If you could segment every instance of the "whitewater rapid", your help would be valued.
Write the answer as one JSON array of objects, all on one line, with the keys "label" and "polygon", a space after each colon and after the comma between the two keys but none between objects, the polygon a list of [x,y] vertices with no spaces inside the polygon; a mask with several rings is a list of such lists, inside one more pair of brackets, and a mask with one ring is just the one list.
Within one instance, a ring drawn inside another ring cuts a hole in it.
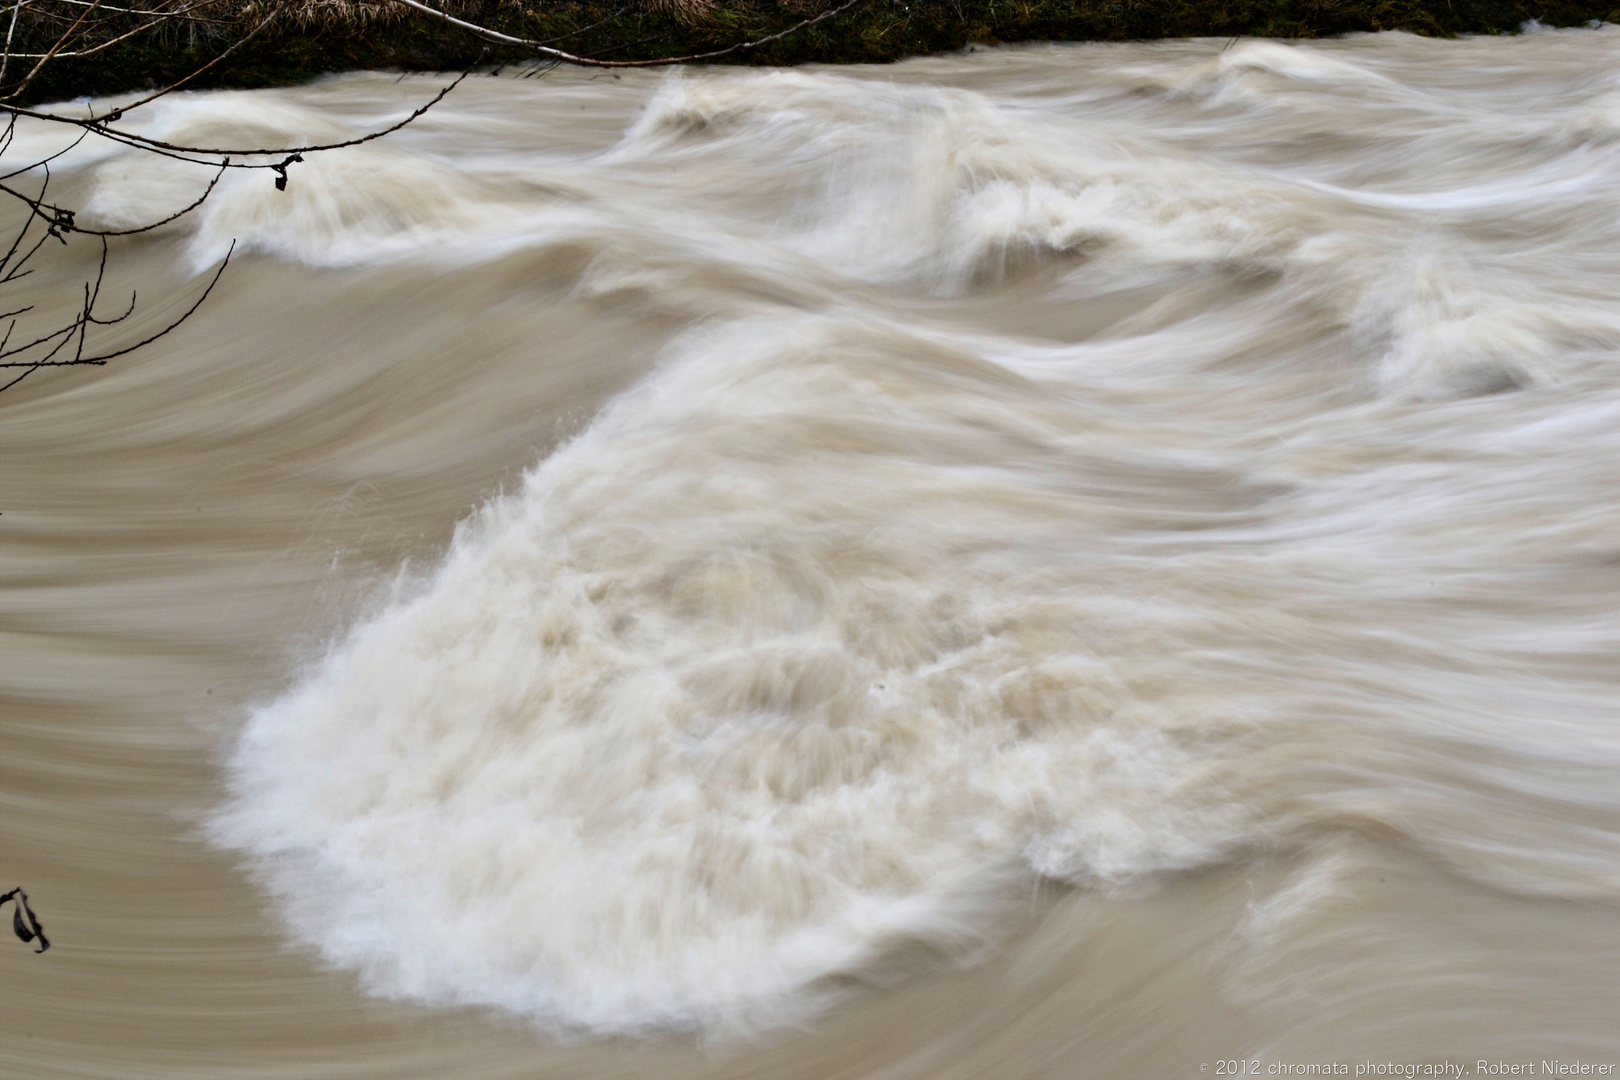
[{"label": "whitewater rapid", "polygon": [[[491,89],[447,102],[398,136],[296,165],[282,194],[260,173],[229,175],[175,243],[198,272],[227,250],[336,275],[424,266],[450,278],[499,266],[507,306],[544,291],[661,321],[668,338],[642,372],[462,519],[446,549],[336,613],[342,625],[248,710],[221,761],[227,791],[204,827],[287,911],[285,931],[386,998],[501,1009],[558,1034],[746,1033],[807,1022],[873,985],[994,955],[1041,881],[1129,900],[1247,860],[1299,858],[1303,868],[1233,928],[1253,1001],[1288,998],[1257,961],[1304,911],[1343,901],[1362,841],[1393,844],[1494,895],[1610,905],[1620,896],[1620,548],[1620,263],[1620,30],[1608,27],[1461,44],[1387,36],[1328,43],[1029,48],[873,70],[689,70],[625,86],[634,114],[607,138],[573,144],[567,110],[600,89],[580,80],[522,92],[544,121],[523,129]],[[148,132],[172,141],[331,139],[364,129],[410,100],[379,77],[352,77],[304,95],[178,94],[153,108]],[[85,150],[90,215],[123,225],[190,198],[209,176],[162,159]],[[481,319],[478,295],[445,318]]]}]

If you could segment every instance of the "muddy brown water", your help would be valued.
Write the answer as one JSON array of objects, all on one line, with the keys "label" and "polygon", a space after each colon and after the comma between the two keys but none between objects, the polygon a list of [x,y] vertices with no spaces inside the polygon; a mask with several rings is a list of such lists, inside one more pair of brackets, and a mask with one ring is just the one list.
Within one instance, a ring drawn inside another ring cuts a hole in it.
[{"label": "muddy brown water", "polygon": [[[295,165],[284,194],[262,173],[232,176],[187,223],[114,248],[110,289],[140,291],[130,337],[182,312],[233,239],[238,253],[209,301],[175,334],[103,369],[37,373],[0,397],[0,887],[26,887],[55,947],[0,947],[0,1073],[29,1078],[1188,1077],[1291,1066],[1620,1060],[1620,497],[1620,29],[1443,42],[1387,34],[1300,45],[1255,41],[1005,48],[881,67],[476,78],[396,137]],[[360,73],[289,90],[175,96],[137,124],[171,140],[318,140],[408,112],[443,80]],[[188,201],[206,173],[89,145],[60,162],[60,189],[97,221],[133,223]],[[13,293],[48,309],[93,269],[88,247],[57,252]],[[25,128],[15,154],[50,148],[50,132]]]}]

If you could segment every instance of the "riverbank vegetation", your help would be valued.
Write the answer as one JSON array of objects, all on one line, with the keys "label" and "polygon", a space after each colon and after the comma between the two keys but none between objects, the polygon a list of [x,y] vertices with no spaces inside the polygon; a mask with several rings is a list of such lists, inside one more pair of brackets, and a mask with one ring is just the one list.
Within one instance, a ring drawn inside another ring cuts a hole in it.
[{"label": "riverbank vegetation", "polygon": [[[69,26],[98,26],[99,38],[62,51],[21,94],[24,100],[39,101],[170,85],[235,46],[230,54],[187,81],[192,88],[265,86],[300,81],[326,72],[365,68],[453,70],[479,62],[516,63],[533,57],[533,49],[503,45],[393,0],[127,0],[18,0],[7,14],[12,56],[47,51]],[[1431,36],[1512,32],[1531,19],[1551,26],[1620,20],[1614,0],[1057,0],[863,0],[836,16],[719,60],[739,63],[878,62],[984,44],[1037,40],[1134,40],[1189,36],[1321,37],[1359,31],[1400,30]],[[840,0],[447,0],[439,10],[506,36],[550,43],[572,54],[626,60],[671,58],[771,37],[837,5]],[[4,79],[12,91],[24,72],[15,68]],[[153,10],[166,13],[162,19],[142,19]]]}]

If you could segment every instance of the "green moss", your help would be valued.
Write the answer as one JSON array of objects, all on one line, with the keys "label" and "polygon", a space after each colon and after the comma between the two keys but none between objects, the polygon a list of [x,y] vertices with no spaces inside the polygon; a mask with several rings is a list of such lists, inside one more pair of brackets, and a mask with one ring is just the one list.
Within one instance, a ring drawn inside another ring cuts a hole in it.
[{"label": "green moss", "polygon": [[[759,49],[725,59],[730,63],[883,62],[981,44],[1038,40],[1130,40],[1206,36],[1322,37],[1360,31],[1401,30],[1432,36],[1512,32],[1531,18],[1549,25],[1581,25],[1591,20],[1620,21],[1614,2],[1495,0],[910,0],[871,0],[847,13]],[[346,31],[285,30],[265,34],[189,85],[200,88],[249,88],[298,83],[328,72],[359,69],[454,70],[479,62],[516,63],[526,58],[520,50],[491,49],[466,33],[426,16]],[[729,3],[698,27],[644,11],[621,15],[619,3],[584,0],[551,4],[530,14],[490,0],[485,11],[468,16],[508,34],[543,40],[573,34],[558,46],[586,55],[611,49],[614,58],[643,59],[678,56],[780,31],[805,17],[803,4],[755,0]],[[168,84],[218,54],[230,38],[199,39],[174,34],[140,39],[90,60],[58,61],[32,89],[30,100],[56,100]]]}]

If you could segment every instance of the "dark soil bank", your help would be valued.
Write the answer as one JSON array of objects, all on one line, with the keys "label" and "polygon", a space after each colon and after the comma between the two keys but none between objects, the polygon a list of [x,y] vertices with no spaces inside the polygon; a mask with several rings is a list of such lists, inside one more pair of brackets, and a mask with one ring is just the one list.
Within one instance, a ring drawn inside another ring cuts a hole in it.
[{"label": "dark soil bank", "polygon": [[[835,18],[718,62],[765,64],[883,62],[981,44],[1042,40],[1130,40],[1207,36],[1320,37],[1363,31],[1401,30],[1428,36],[1513,32],[1529,20],[1564,27],[1620,19],[1612,0],[1212,0],[868,0]],[[460,7],[457,14],[512,35],[549,41],[573,53],[615,59],[649,59],[686,55],[763,37],[801,22],[817,9],[801,0],[753,0],[716,7],[695,18],[684,19],[599,0],[524,6],[505,0],[490,0],[482,6]],[[494,47],[431,17],[418,16],[345,27],[284,27],[261,33],[187,85],[197,88],[282,86],[329,72],[358,69],[455,70],[480,62],[517,63],[529,57],[522,50]],[[85,60],[58,59],[26,96],[37,102],[166,85],[212,59],[234,40],[229,29],[200,36],[193,29],[153,34]]]}]

